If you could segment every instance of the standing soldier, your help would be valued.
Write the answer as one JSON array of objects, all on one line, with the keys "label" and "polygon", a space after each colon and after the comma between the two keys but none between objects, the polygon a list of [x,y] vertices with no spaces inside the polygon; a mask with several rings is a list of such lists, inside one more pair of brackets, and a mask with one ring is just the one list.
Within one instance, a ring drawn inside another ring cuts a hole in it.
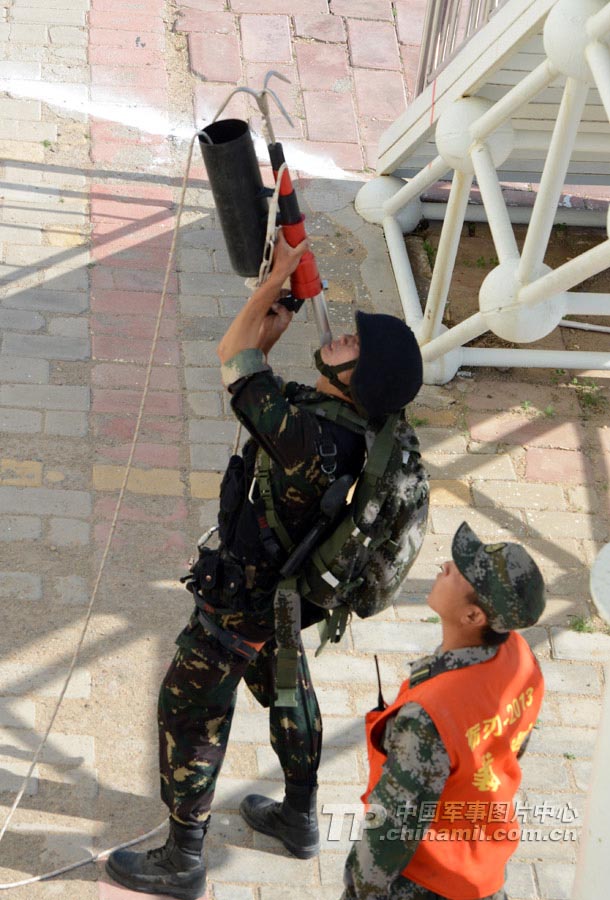
[{"label": "standing soldier", "polygon": [[[146,852],[116,851],[108,858],[107,871],[117,882],[133,890],[193,900],[202,894],[207,880],[202,850],[216,783],[224,759],[239,681],[243,678],[258,701],[270,710],[270,739],[285,774],[285,798],[280,804],[259,796],[245,797],[240,810],[252,827],[279,838],[295,857],[308,858],[320,852],[315,796],[322,734],[320,713],[300,640],[295,707],[287,708],[274,703],[276,654],[274,596],[284,559],[276,530],[283,528],[292,544],[297,546],[319,518],[321,498],[332,481],[348,474],[355,480],[362,469],[366,448],[363,434],[314,414],[312,399],[340,401],[344,419],[358,415],[381,421],[413,400],[422,383],[422,360],[414,335],[402,321],[392,316],[357,313],[357,335],[346,335],[322,347],[315,356],[320,373],[315,390],[292,384],[281,387],[265,359],[293,318],[279,301],[284,280],[294,271],[306,247],[305,242],[291,249],[280,235],[270,276],[252,295],[225,334],[218,347],[224,383],[232,395],[232,410],[251,435],[241,457],[233,456],[221,485],[219,518],[220,548],[216,551],[203,548],[188,580],[198,607],[177,640],[178,650],[161,687],[158,710],[162,799],[169,809],[170,834],[164,846]],[[269,484],[278,521],[268,522],[269,513],[261,502],[256,465],[261,449],[270,457]],[[302,602],[302,627],[323,619],[318,607]]]},{"label": "standing soldier", "polygon": [[543,679],[537,662],[525,640],[513,630],[534,625],[544,611],[544,585],[540,571],[524,548],[514,543],[483,544],[465,522],[454,535],[451,561],[444,563],[426,602],[441,618],[443,642],[434,654],[412,665],[410,679],[404,682],[394,703],[384,710],[372,711],[366,719],[370,772],[363,800],[384,820],[380,826],[363,830],[362,840],[353,844],[345,866],[343,900],[504,900],[505,865],[519,844],[519,830],[513,818],[513,799],[521,781],[519,759],[537,718],[543,695]]}]

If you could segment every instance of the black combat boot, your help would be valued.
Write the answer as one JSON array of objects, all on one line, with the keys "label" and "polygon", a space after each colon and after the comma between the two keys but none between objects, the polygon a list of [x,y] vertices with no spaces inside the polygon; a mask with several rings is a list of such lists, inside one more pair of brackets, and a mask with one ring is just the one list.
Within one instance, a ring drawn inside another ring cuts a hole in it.
[{"label": "black combat boot", "polygon": [[254,829],[262,833],[278,838],[293,855],[300,859],[307,859],[316,856],[320,849],[320,844],[316,805],[317,787],[286,783],[285,796],[283,802],[279,803],[260,795],[247,795],[240,804],[240,813],[247,823]]},{"label": "black combat boot", "polygon": [[197,900],[204,895],[206,880],[206,868],[203,862],[203,841],[208,827],[209,819],[199,827],[183,826],[170,817],[170,831],[166,843],[161,847],[143,852],[136,852],[129,850],[116,850],[109,857],[106,863],[106,871],[116,882],[132,890],[152,894],[163,894],[183,900]]}]

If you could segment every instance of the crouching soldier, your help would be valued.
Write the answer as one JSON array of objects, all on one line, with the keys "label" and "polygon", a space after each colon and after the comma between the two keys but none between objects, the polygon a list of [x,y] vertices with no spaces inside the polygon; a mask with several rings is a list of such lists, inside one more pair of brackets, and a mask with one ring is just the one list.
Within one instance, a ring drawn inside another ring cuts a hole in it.
[{"label": "crouching soldier", "polygon": [[345,866],[343,900],[506,900],[505,865],[519,844],[519,823],[514,821],[513,799],[521,781],[519,758],[537,719],[543,695],[543,679],[537,662],[526,641],[514,630],[534,625],[544,611],[544,586],[540,570],[522,546],[513,543],[483,544],[465,522],[453,537],[452,560],[444,563],[426,601],[442,620],[442,643],[434,654],[412,665],[410,679],[404,682],[393,705],[367,714],[367,735],[370,771],[368,787],[362,798],[376,818],[352,847]]},{"label": "crouching soldier", "polygon": [[[348,474],[355,480],[362,469],[366,448],[363,428],[353,430],[340,423],[351,419],[379,420],[399,411],[415,397],[422,383],[422,360],[414,335],[402,321],[392,316],[357,313],[357,334],[343,336],[322,347],[315,356],[320,373],[315,389],[291,384],[282,387],[266,362],[268,352],[290,324],[291,314],[278,302],[283,282],[295,270],[306,244],[291,249],[280,236],[270,277],[250,297],[219,344],[223,381],[230,392],[233,412],[251,435],[241,455],[232,457],[221,486],[219,521],[220,550],[202,549],[187,581],[198,607],[177,640],[178,650],[161,687],[158,711],[161,795],[168,808],[170,833],[164,846],[144,853],[122,850],[110,855],[106,868],[114,880],[133,890],[193,900],[203,893],[206,881],[203,848],[214,792],[227,747],[238,685],[243,678],[258,701],[270,710],[270,737],[285,775],[285,798],[280,804],[259,796],[245,797],[240,811],[253,828],[279,838],[295,857],[308,858],[320,852],[315,795],[322,736],[320,713],[300,639],[296,661],[296,706],[282,706],[276,698],[276,641],[274,597],[286,555],[279,531],[295,547],[319,520],[321,500],[332,482]],[[341,410],[338,420],[316,416],[314,401],[331,398]],[[302,601],[300,612],[303,628],[323,618],[321,609]],[[271,493],[275,514],[272,522],[261,494]],[[264,483],[257,464],[263,452],[268,460]]]}]

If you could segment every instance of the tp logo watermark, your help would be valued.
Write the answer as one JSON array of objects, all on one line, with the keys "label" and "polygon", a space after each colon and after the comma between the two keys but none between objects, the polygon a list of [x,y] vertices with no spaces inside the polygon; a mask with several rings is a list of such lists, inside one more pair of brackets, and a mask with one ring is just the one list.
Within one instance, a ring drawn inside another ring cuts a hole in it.
[{"label": "tp logo watermark", "polygon": [[[579,813],[569,801],[561,806],[546,802],[536,804],[478,801],[447,801],[443,803],[425,801],[419,804],[401,803],[392,811],[378,804],[371,804],[366,808],[361,804],[327,803],[322,806],[321,814],[329,816],[328,840],[339,842],[343,837],[344,820],[350,821],[349,841],[360,841],[365,830],[379,829],[386,824],[386,829],[379,839],[390,841],[448,841],[496,841],[553,842],[576,841]],[[557,822],[577,827],[551,828],[547,826]],[[539,820],[541,827],[530,827],[532,820]]]},{"label": "tp logo watermark", "polygon": [[343,824],[346,817],[351,817],[351,823],[349,839],[353,841],[361,839],[363,830],[374,829],[381,827],[387,819],[387,810],[379,804],[370,804],[366,812],[362,803],[353,804],[327,803],[322,806],[321,813],[330,817],[328,836],[328,841],[340,841],[342,836]]}]

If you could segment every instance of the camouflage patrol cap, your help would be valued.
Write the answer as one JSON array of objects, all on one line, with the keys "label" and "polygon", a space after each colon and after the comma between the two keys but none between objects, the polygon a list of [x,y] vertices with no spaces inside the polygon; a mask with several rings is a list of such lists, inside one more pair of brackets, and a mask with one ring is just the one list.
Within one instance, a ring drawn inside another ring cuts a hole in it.
[{"label": "camouflage patrol cap", "polygon": [[514,629],[528,627],[536,623],[542,614],[545,604],[543,578],[535,562],[521,545],[514,543],[483,544],[466,522],[462,522],[455,535],[452,544],[452,557],[460,572],[476,591],[478,604],[488,616],[488,624],[495,632],[506,632]]}]

